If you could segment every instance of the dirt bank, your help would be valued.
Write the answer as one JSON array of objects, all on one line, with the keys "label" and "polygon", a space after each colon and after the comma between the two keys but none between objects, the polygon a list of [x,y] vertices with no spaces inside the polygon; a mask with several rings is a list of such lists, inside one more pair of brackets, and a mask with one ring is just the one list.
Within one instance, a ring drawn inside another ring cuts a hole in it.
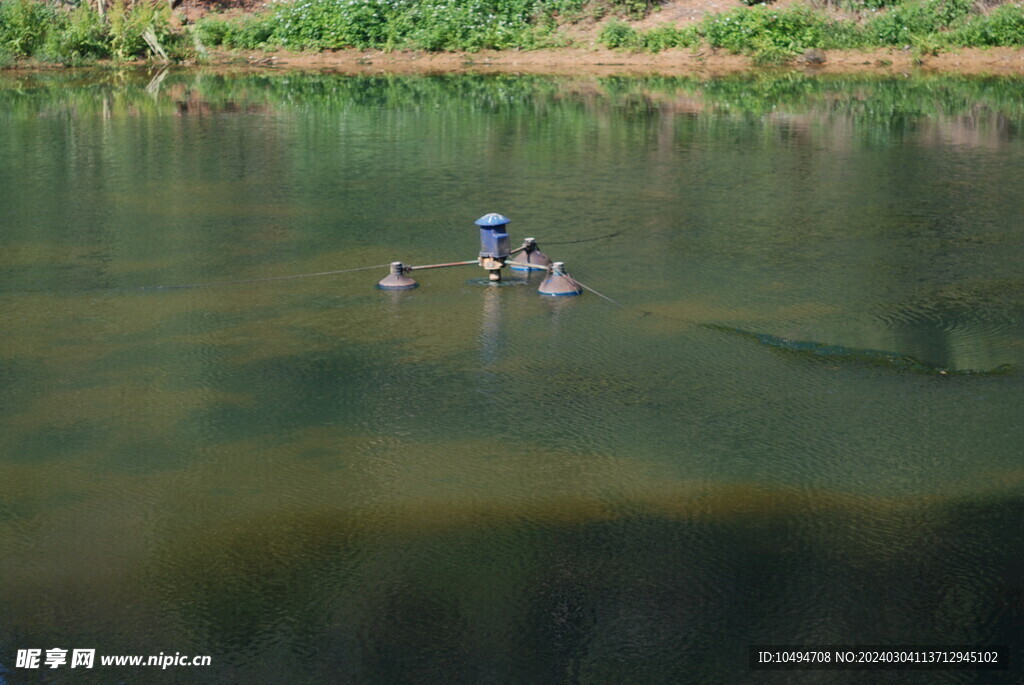
[{"label": "dirt bank", "polygon": [[[606,50],[598,46],[597,35],[607,18],[582,18],[563,24],[560,29],[576,47],[534,51],[484,51],[477,53],[435,53],[346,50],[317,53],[263,52],[214,52],[213,62],[222,67],[243,67],[327,70],[348,73],[383,73],[481,72],[602,75],[615,74],[715,75],[765,69],[752,64],[750,58],[708,48],[671,50],[658,54]],[[820,73],[860,73],[901,74],[924,70],[954,73],[1004,75],[1024,73],[1024,50],[1009,48],[967,49],[921,58],[909,49],[882,49],[827,52],[825,64],[809,65],[799,60],[780,69],[797,69]],[[629,23],[641,31],[663,25],[682,26],[701,21],[705,16],[746,7],[743,0],[661,0],[646,18]],[[230,15],[257,13],[266,10],[268,0],[182,0],[176,7],[175,13],[191,22],[214,11]],[[781,8],[804,4],[807,0],[775,0],[771,6]],[[833,3],[825,5],[829,14],[849,18],[855,16],[841,10]]]},{"label": "dirt bank", "polygon": [[[752,65],[750,58],[716,50],[669,50],[658,54],[622,52],[603,49],[562,48],[536,51],[484,51],[476,53],[449,53],[393,52],[346,50],[315,53],[265,52],[217,52],[212,55],[212,62],[219,67],[316,70],[358,74],[466,72],[523,73],[565,75],[657,74],[674,75],[716,75],[766,69]],[[1024,50],[1005,48],[967,49],[921,58],[909,50],[895,49],[826,52],[824,64],[811,64],[798,60],[790,65],[773,69],[795,69],[813,73],[857,73],[908,74],[921,71],[933,71],[979,75],[1001,75],[1024,74]]]}]

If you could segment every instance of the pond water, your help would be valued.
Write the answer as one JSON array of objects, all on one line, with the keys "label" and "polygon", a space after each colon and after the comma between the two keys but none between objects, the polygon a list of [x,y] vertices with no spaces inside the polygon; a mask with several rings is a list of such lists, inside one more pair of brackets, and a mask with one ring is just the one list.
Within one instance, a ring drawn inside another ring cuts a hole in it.
[{"label": "pond water", "polygon": [[[746,651],[752,644],[1005,644],[1019,660],[1024,583],[1024,280],[1023,83],[1014,79],[832,78],[787,74],[701,79],[454,75],[435,77],[106,72],[0,76],[0,317],[0,677],[0,682],[681,683],[1019,683],[1019,665],[1012,671],[750,671]],[[478,217],[493,210],[509,216],[514,245],[528,235],[602,297],[543,298],[535,275],[490,288],[477,266],[418,272],[416,291],[375,290],[390,261],[423,264],[476,258]],[[18,669],[17,649],[97,649],[95,669]],[[211,655],[209,667],[101,667],[98,655]],[[264,279],[372,266],[376,269],[285,280]]]}]

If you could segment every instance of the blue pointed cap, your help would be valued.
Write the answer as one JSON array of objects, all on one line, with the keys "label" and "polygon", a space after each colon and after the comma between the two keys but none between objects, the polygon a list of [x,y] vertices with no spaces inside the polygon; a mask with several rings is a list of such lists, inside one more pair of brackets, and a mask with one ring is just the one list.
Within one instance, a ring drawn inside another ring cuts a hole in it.
[{"label": "blue pointed cap", "polygon": [[497,213],[488,213],[475,221],[475,224],[482,227],[495,227],[504,225],[511,222],[509,218]]}]

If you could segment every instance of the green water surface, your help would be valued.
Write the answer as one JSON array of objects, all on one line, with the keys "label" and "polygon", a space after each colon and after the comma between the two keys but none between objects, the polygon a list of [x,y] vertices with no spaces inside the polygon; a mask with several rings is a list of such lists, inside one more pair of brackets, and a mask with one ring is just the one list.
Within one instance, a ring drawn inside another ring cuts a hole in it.
[{"label": "green water surface", "polygon": [[[1021,606],[1024,601],[1024,193],[1024,81],[1004,78],[832,78],[787,74],[703,80],[458,75],[433,77],[102,72],[0,77],[0,682],[379,683],[1020,683]],[[1010,671],[750,671],[746,648],[753,644],[930,644],[1009,645],[1017,663]],[[418,290],[375,290],[388,268],[215,287],[157,287],[244,281],[403,262],[423,264],[476,258],[478,216],[506,213],[514,244],[529,235],[583,283],[608,297],[542,298],[537,276],[507,275],[506,287],[487,286],[478,267],[417,272]],[[98,654],[209,654],[209,668],[17,669],[18,648],[95,648]]]}]

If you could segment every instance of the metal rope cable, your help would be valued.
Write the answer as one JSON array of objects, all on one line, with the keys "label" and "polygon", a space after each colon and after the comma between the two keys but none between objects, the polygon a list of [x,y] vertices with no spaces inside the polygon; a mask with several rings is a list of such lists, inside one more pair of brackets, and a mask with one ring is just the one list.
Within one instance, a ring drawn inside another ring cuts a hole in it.
[{"label": "metal rope cable", "polygon": [[408,271],[412,271],[428,269],[443,268],[458,266],[473,265],[479,264],[479,259],[469,260],[457,262],[442,263],[423,265],[412,265],[404,267]]},{"label": "metal rope cable", "polygon": [[[584,284],[571,276],[569,277],[581,287],[603,299],[619,307],[623,307],[626,306]],[[545,270],[549,270],[549,266],[542,266],[513,260],[509,260],[506,264],[511,264],[532,269]]]},{"label": "metal rope cable", "polygon": [[627,230],[622,230],[600,236],[589,238],[575,240],[561,241],[544,241],[543,244],[545,247],[549,245],[560,245],[590,242],[615,237],[627,232]]},{"label": "metal rope cable", "polygon": [[[88,289],[78,292],[122,292],[156,290],[197,289],[201,288],[224,287],[277,281],[281,281],[348,273],[389,267],[390,263],[371,266],[283,276],[216,282],[147,286],[120,288],[102,288]],[[627,230],[622,230],[596,237],[575,240],[546,242],[545,245],[560,245],[590,242],[614,237],[623,234]],[[428,265],[410,268],[410,270],[429,268],[436,268],[440,266],[453,266],[476,263],[474,260],[465,262],[439,265]],[[624,306],[580,283],[582,287],[619,306]],[[511,261],[509,263],[530,268],[539,268],[535,265],[521,262]],[[526,247],[521,247],[511,251],[511,256],[523,251]]]},{"label": "metal rope cable", "polygon": [[586,290],[611,303],[616,306],[625,308],[625,305],[603,294],[584,284],[578,280],[574,278],[571,279],[579,285]]},{"label": "metal rope cable", "polygon": [[363,271],[388,267],[390,263],[380,265],[302,274],[230,281],[189,284],[146,286],[116,290],[161,290],[218,287],[297,279]]},{"label": "metal rope cable", "polygon": [[549,270],[550,266],[534,264],[526,262],[522,262],[514,260],[509,260],[505,263],[508,264],[515,265],[529,269],[542,270]]}]

